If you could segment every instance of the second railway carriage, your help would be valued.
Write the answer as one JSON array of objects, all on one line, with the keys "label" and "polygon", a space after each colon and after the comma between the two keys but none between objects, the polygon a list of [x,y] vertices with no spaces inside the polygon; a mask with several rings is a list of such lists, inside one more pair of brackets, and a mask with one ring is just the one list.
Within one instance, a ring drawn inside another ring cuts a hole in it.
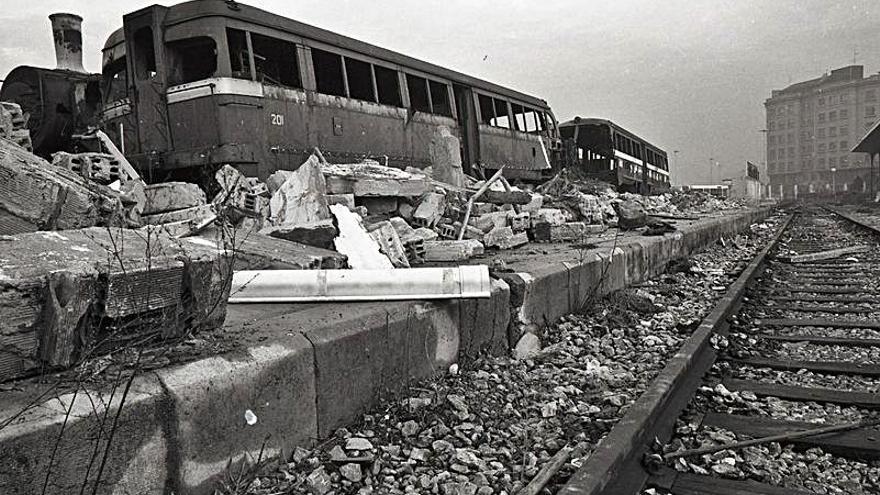
[{"label": "second railway carriage", "polygon": [[591,176],[613,184],[621,190],[649,194],[668,191],[670,187],[670,177],[667,153],[634,134],[608,120],[602,119],[577,117],[560,125],[560,134],[565,143],[566,155],[564,160],[566,166],[580,168]]},{"label": "second railway carriage", "polygon": [[192,178],[193,174],[210,173],[222,164],[232,164],[247,174],[264,178],[277,169],[296,169],[316,145],[333,160],[371,158],[397,167],[430,165],[429,145],[443,125],[459,138],[466,172],[474,163],[490,170],[505,166],[507,176],[537,179],[548,176],[561,148],[557,124],[545,100],[229,0],[199,0],[168,7],[152,6],[124,16],[123,28],[110,36],[103,50],[103,126],[122,150],[153,180]]}]

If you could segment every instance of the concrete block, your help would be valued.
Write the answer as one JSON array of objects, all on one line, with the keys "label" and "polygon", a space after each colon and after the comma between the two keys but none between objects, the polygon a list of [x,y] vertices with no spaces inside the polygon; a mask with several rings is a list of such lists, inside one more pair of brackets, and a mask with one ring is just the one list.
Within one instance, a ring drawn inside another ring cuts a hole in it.
[{"label": "concrete block", "polygon": [[471,239],[464,240],[424,241],[424,260],[428,262],[455,262],[467,260],[474,256],[483,254],[484,250],[483,244],[480,241]]},{"label": "concrete block", "polygon": [[521,232],[525,231],[529,229],[531,225],[531,214],[528,212],[523,212],[521,213],[512,215],[510,218],[510,226],[514,232]]},{"label": "concrete block", "polygon": [[509,249],[523,245],[529,242],[527,235],[523,232],[515,234],[509,226],[492,230],[484,236],[484,244],[487,248],[492,247],[502,249]]},{"label": "concrete block", "polygon": [[147,185],[144,189],[144,193],[146,197],[146,203],[142,213],[145,216],[190,208],[206,204],[206,197],[204,192],[195,184],[183,182],[167,182],[157,184]]},{"label": "concrete block", "polygon": [[413,214],[412,220],[414,224],[423,227],[432,227],[436,225],[444,213],[446,205],[446,196],[442,194],[430,192],[425,194],[422,198]]},{"label": "concrete block", "polygon": [[[251,347],[245,355],[230,355],[214,357],[157,372],[172,402],[171,427],[176,434],[178,467],[175,492],[197,495],[214,493],[214,481],[221,476],[229,462],[237,463],[247,454],[256,459],[262,449],[266,457],[291,451],[298,446],[309,446],[317,436],[317,419],[315,405],[314,357],[310,343],[301,335],[291,334],[264,346]],[[286,324],[269,320],[266,325]]]}]

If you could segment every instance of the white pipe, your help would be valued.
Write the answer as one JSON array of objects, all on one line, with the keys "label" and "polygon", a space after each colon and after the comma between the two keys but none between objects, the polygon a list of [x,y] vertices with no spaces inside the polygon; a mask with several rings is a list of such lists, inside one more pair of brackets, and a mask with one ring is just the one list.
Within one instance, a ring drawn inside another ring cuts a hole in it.
[{"label": "white pipe", "polygon": [[234,273],[229,303],[281,303],[304,302],[418,300],[443,299],[489,298],[491,287],[487,265],[449,267],[370,270],[277,270],[241,271]]}]

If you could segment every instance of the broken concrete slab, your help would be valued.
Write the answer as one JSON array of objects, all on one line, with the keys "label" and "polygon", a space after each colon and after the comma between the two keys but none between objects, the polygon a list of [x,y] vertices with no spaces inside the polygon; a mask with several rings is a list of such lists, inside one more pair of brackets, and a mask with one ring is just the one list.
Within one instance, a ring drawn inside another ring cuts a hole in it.
[{"label": "broken concrete slab", "polygon": [[424,244],[425,253],[424,257],[426,262],[456,262],[463,261],[484,253],[484,246],[480,241],[474,240],[447,240],[443,241],[425,241]]},{"label": "broken concrete slab", "polygon": [[426,241],[436,240],[441,236],[435,231],[425,227],[421,227],[415,229],[414,233]]},{"label": "broken concrete slab", "polygon": [[163,183],[153,184],[147,185],[144,189],[144,193],[146,197],[146,203],[143,210],[143,215],[151,215],[191,208],[198,206],[205,205],[207,201],[204,191],[195,184],[183,182],[165,182]]},{"label": "broken concrete slab", "polygon": [[143,223],[149,225],[154,225],[167,224],[194,220],[198,223],[203,223],[203,221],[209,218],[216,218],[217,214],[217,209],[215,204],[206,204],[205,205],[195,206],[189,208],[150,215],[146,215],[141,217]]},{"label": "broken concrete slab", "polygon": [[379,245],[369,234],[363,225],[361,217],[357,214],[352,212],[342,205],[334,205],[329,207],[337,222],[339,234],[333,241],[336,251],[347,256],[349,264],[353,269],[392,269],[393,265],[389,258],[381,253]]},{"label": "broken concrete slab", "polygon": [[528,235],[524,232],[515,234],[510,227],[502,227],[504,228],[495,229],[491,231],[484,236],[483,242],[486,248],[491,247],[501,249],[509,249],[529,243]]},{"label": "broken concrete slab", "polygon": [[91,183],[68,171],[53,167],[46,161],[4,140],[0,140],[0,235],[12,235],[40,230],[65,230],[100,225],[112,225],[124,223],[120,201],[117,193],[99,184]]},{"label": "broken concrete slab", "polygon": [[295,171],[283,170],[278,170],[267,177],[265,184],[268,192],[270,196],[273,195],[281,188],[282,184],[295,174]]},{"label": "broken concrete slab", "polygon": [[623,230],[631,230],[643,227],[647,224],[648,216],[646,210],[639,204],[633,201],[624,201],[613,205],[618,215],[618,226]]},{"label": "broken concrete slab", "polygon": [[306,269],[342,269],[347,267],[347,257],[334,251],[276,238],[254,232],[248,232],[240,229],[228,237],[218,235],[207,235],[185,238],[185,242],[213,248],[221,251],[234,253],[233,262],[233,270]]},{"label": "broken concrete slab", "polygon": [[498,211],[478,216],[472,217],[469,223],[475,227],[486,233],[496,228],[502,228],[508,226],[514,213],[507,211]]},{"label": "broken concrete slab", "polygon": [[313,155],[295,171],[289,175],[272,196],[270,203],[270,216],[274,225],[289,228],[323,221],[331,218],[326,197],[326,184],[318,158]]},{"label": "broken concrete slab", "polygon": [[333,243],[340,232],[332,219],[327,219],[298,225],[290,225],[272,226],[261,229],[259,233],[280,239],[297,242],[311,246],[326,249],[332,249]]},{"label": "broken concrete slab", "polygon": [[[105,339],[109,331],[112,335],[131,333],[145,337],[155,333],[158,338],[173,337],[191,329],[193,322],[206,316],[208,293],[215,294],[224,287],[221,282],[201,283],[207,272],[219,267],[222,254],[215,251],[185,250],[174,240],[155,231],[148,235],[127,229],[90,228],[60,232],[40,232],[20,235],[0,243],[0,259],[4,260],[3,275],[0,279],[0,291],[3,295],[0,310],[0,379],[26,374],[34,363],[66,367],[86,352],[91,352],[96,339]],[[225,309],[225,299],[214,301],[214,308]]]},{"label": "broken concrete slab", "polygon": [[328,194],[353,194],[358,197],[394,196],[411,197],[418,197],[434,188],[427,177],[415,175],[395,168],[382,166],[375,163],[345,164],[325,164],[321,166],[326,179]]},{"label": "broken concrete slab", "polygon": [[556,208],[540,208],[530,214],[533,227],[540,224],[544,223],[552,225],[561,225],[572,220],[571,214],[564,210]]},{"label": "broken concrete slab", "polygon": [[371,226],[369,232],[371,237],[378,243],[381,253],[387,256],[395,268],[409,268],[410,265],[406,250],[403,243],[398,235],[396,230],[390,221],[385,221]]},{"label": "broken concrete slab", "polygon": [[428,149],[429,158],[432,164],[432,173],[434,180],[458,187],[465,187],[465,180],[461,158],[461,141],[445,126],[435,127]]},{"label": "broken concrete slab", "polygon": [[484,192],[480,197],[480,202],[490,203],[498,205],[504,205],[508,204],[513,205],[529,205],[532,201],[532,194],[525,191],[500,191],[489,189]]}]

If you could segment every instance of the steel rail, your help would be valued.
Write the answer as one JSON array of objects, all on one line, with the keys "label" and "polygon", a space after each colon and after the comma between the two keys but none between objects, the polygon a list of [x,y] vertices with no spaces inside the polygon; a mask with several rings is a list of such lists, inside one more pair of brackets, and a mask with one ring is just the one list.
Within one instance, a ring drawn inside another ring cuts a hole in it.
[{"label": "steel rail", "polygon": [[584,464],[573,475],[558,493],[562,495],[618,495],[639,493],[652,474],[643,465],[644,456],[655,439],[667,440],[671,437],[675,422],[701,384],[705,374],[716,360],[717,354],[711,343],[711,337],[716,334],[725,335],[729,328],[728,319],[740,309],[746,290],[754,279],[762,273],[769,253],[776,245],[794,217],[790,214],[767,244],[752,260],[696,330],[669,361],[647,389],[599,444]]}]

